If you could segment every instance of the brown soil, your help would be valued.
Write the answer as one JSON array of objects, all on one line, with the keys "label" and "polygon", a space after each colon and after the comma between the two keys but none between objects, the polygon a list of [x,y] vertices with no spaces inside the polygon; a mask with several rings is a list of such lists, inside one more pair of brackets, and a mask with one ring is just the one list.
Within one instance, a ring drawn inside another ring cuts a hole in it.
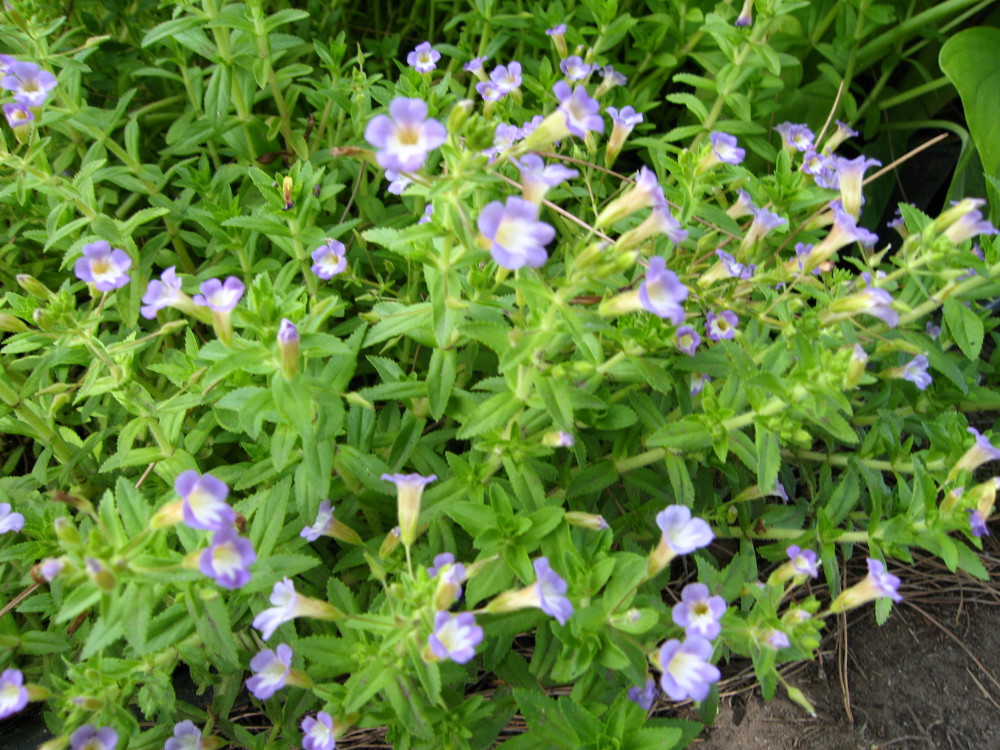
[{"label": "brown soil", "polygon": [[[954,604],[903,603],[896,608],[885,625],[879,628],[870,609],[846,627],[846,652],[843,645],[844,630],[830,641],[821,659],[791,673],[789,682],[803,691],[818,712],[814,719],[779,691],[772,702],[763,702],[758,687],[723,699],[715,726],[691,746],[700,750],[788,750],[800,747],[815,750],[866,750],[870,748],[976,750],[1000,747],[1000,605],[1000,589],[993,589],[994,604],[958,601]],[[847,654],[845,671],[837,661]],[[846,674],[846,691],[840,682]]]}]

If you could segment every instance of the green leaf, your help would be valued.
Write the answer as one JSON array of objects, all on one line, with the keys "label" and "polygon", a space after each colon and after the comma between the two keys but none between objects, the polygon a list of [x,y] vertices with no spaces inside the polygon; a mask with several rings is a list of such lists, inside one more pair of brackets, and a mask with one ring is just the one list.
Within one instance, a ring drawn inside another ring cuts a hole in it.
[{"label": "green leaf", "polygon": [[984,93],[1000,91],[1000,29],[989,27],[975,27],[958,32],[946,40],[939,54],[940,68],[956,87],[962,100],[966,120],[987,174],[994,175],[1000,174],[1000,98]]},{"label": "green leaf", "polygon": [[767,492],[774,488],[777,481],[778,471],[781,465],[780,444],[777,434],[772,431],[757,425],[755,429],[757,460],[756,470],[758,486],[762,492]]},{"label": "green leaf", "polygon": [[454,350],[435,349],[432,354],[427,373],[427,387],[431,417],[438,421],[444,414],[456,380],[457,368],[457,356]]},{"label": "green leaf", "polygon": [[456,437],[460,439],[466,439],[502,427],[522,409],[523,405],[512,392],[505,392],[496,395],[479,404],[473,413],[459,430]]},{"label": "green leaf", "polygon": [[642,728],[631,732],[626,735],[623,747],[627,747],[630,750],[668,750],[681,746],[679,743],[682,737],[682,730],[674,728]]},{"label": "green leaf", "polygon": [[948,297],[943,304],[944,318],[952,337],[965,356],[971,360],[975,360],[979,358],[984,339],[984,326],[980,317],[954,297]]}]

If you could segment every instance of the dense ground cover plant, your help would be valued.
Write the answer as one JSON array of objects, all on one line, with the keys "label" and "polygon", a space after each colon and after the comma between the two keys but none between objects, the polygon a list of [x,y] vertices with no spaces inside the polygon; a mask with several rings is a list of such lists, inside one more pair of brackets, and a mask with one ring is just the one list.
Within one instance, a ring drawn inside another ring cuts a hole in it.
[{"label": "dense ground cover plant", "polygon": [[[0,623],[0,716],[44,700],[53,747],[331,747],[352,727],[385,726],[396,747],[489,747],[516,710],[530,727],[511,747],[669,747],[687,744],[699,723],[645,716],[656,701],[695,701],[709,722],[722,663],[749,657],[768,698],[780,683],[777,664],[812,657],[828,617],[873,601],[882,618],[901,592],[894,565],[916,545],[975,575],[986,575],[974,552],[994,506],[996,483],[973,474],[1000,453],[964,414],[994,407],[992,322],[980,301],[995,297],[998,248],[982,202],[970,198],[925,212],[904,203],[892,230],[876,221],[889,190],[864,187],[892,143],[855,76],[874,69],[883,89],[919,69],[913,38],[895,33],[903,54],[872,36],[897,20],[961,24],[976,3],[938,3],[922,11],[864,3],[695,3],[625,9],[614,3],[526,8],[482,3],[450,16],[436,37],[434,21],[356,47],[330,9],[207,2],[144,8],[151,22],[137,29],[101,6],[83,6],[64,19],[41,3],[8,12],[0,203],[5,213],[0,397],[6,452],[0,488],[0,557],[6,607]],[[250,693],[271,727],[252,733],[232,715]],[[173,682],[185,670],[204,694],[200,705],[178,701]],[[843,560],[866,555],[869,576],[851,586],[840,579]],[[810,68],[807,43],[828,59]]]}]

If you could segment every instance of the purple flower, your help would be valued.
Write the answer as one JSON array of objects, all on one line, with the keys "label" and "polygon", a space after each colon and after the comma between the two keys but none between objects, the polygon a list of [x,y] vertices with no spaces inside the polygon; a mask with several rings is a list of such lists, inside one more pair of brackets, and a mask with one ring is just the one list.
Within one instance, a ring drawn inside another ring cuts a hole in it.
[{"label": "purple flower", "polygon": [[[998,230],[989,222],[983,219],[982,214],[978,209],[974,208],[965,213],[945,230],[944,234],[951,242],[958,244],[978,235],[990,235],[997,234]],[[981,205],[980,199],[969,200],[969,205]]]},{"label": "purple flower", "polygon": [[661,544],[666,545],[672,555],[684,555],[706,546],[714,539],[714,535],[709,524],[702,519],[693,517],[689,508],[682,505],[672,505],[657,514],[656,522],[662,533]]},{"label": "purple flower", "polygon": [[627,694],[628,699],[637,704],[644,710],[648,712],[652,707],[659,693],[656,681],[652,678],[648,678],[644,686],[635,686],[628,689]]},{"label": "purple flower", "polygon": [[495,262],[501,267],[512,270],[527,266],[538,269],[548,258],[544,246],[555,238],[555,229],[550,225],[538,220],[538,208],[534,203],[511,195],[504,205],[495,200],[484,207],[478,218],[478,229],[491,243],[490,252]]},{"label": "purple flower", "polygon": [[201,293],[194,296],[193,301],[195,305],[207,307],[214,312],[221,313],[231,312],[241,300],[245,290],[243,282],[235,276],[228,276],[223,283],[215,278],[204,281],[199,288]]},{"label": "purple flower", "polygon": [[224,529],[215,531],[211,545],[202,552],[199,561],[200,570],[206,576],[212,578],[223,588],[234,590],[240,588],[250,581],[251,577],[248,566],[256,561],[256,555],[250,540],[239,536],[234,528],[228,527]]},{"label": "purple flower", "polygon": [[863,203],[862,186],[864,173],[870,166],[881,166],[881,162],[874,159],[866,159],[863,155],[852,160],[837,156],[832,157],[833,167],[836,171],[838,183],[841,194],[841,204],[847,213],[856,218],[860,215],[860,208]]},{"label": "purple flower", "polygon": [[83,247],[83,257],[77,260],[74,269],[75,275],[81,280],[94,285],[98,291],[108,292],[126,285],[130,278],[127,271],[132,266],[132,259],[121,249],[112,249],[107,241],[100,240]]},{"label": "purple flower", "polygon": [[505,66],[498,64],[490,74],[490,80],[496,85],[508,93],[513,90],[519,88],[522,82],[522,67],[519,62],[514,61]]},{"label": "purple flower", "polygon": [[292,649],[286,644],[279,644],[275,650],[266,649],[258,653],[250,662],[250,667],[254,674],[246,680],[246,686],[258,700],[267,700],[283,687],[290,673],[293,654]]},{"label": "purple flower", "polygon": [[779,215],[764,208],[754,210],[754,218],[743,240],[743,247],[748,247],[765,236],[773,229],[779,226],[787,224],[787,220]]},{"label": "purple flower", "polygon": [[975,442],[962,456],[955,465],[949,476],[953,478],[959,471],[973,472],[980,466],[987,462],[1000,459],[1000,449],[993,446],[989,439],[973,427],[968,427],[967,432],[975,437]]},{"label": "purple flower", "polygon": [[17,669],[6,669],[0,676],[0,721],[24,709],[28,702],[29,696],[27,689],[23,686],[23,673]]},{"label": "purple flower", "polygon": [[403,544],[408,548],[416,536],[416,528],[424,487],[429,483],[437,479],[436,475],[424,476],[416,473],[408,474],[396,474],[381,474],[382,481],[392,481],[397,487],[397,511]]},{"label": "purple flower", "polygon": [[325,499],[320,504],[315,522],[313,526],[306,526],[300,531],[300,536],[310,542],[315,541],[332,529],[334,523],[333,508],[329,499]]},{"label": "purple flower", "polygon": [[579,174],[577,170],[571,169],[557,163],[546,165],[543,159],[536,154],[528,153],[518,159],[511,160],[520,171],[523,195],[525,199],[535,203],[540,203],[549,188],[557,186],[566,180],[574,178]]},{"label": "purple flower", "polygon": [[746,27],[752,24],[752,13],[754,2],[754,0],[744,0],[744,4],[739,15],[734,23],[735,27]]},{"label": "purple flower", "polygon": [[314,616],[331,619],[334,612],[333,608],[323,602],[299,595],[295,590],[294,583],[287,576],[281,581],[275,583],[269,601],[273,606],[260,612],[253,621],[252,626],[261,632],[262,640],[268,640],[279,626],[299,617]]},{"label": "purple flower", "polygon": [[50,582],[56,578],[61,572],[66,565],[61,559],[55,558],[44,558],[39,565],[39,572],[41,576],[46,582]]},{"label": "purple flower", "polygon": [[414,68],[421,73],[428,73],[435,69],[437,61],[441,59],[441,54],[433,48],[429,42],[425,41],[417,46],[414,50],[409,53],[407,57],[407,64]]},{"label": "purple flower", "polygon": [[14,92],[15,101],[19,102],[32,107],[41,106],[47,99],[50,91],[57,85],[57,78],[50,72],[43,70],[35,63],[23,61],[17,61],[7,66],[6,75],[0,80],[0,84],[3,88]]},{"label": "purple flower", "polygon": [[714,131],[710,133],[710,139],[714,155],[721,162],[731,164],[738,164],[742,162],[745,156],[745,150],[737,147],[737,140],[735,136],[722,132]]},{"label": "purple flower", "polygon": [[867,557],[868,575],[866,581],[872,585],[879,597],[890,597],[894,602],[898,602],[902,601],[902,597],[898,593],[898,588],[900,584],[900,578],[887,572],[883,563]]},{"label": "purple flower", "polygon": [[167,740],[164,746],[163,750],[199,750],[203,747],[202,740],[202,732],[191,720],[186,720],[176,724],[174,728],[174,737]]},{"label": "purple flower", "polygon": [[726,611],[726,601],[720,596],[711,596],[708,587],[701,583],[691,583],[683,589],[680,602],[672,607],[672,618],[675,624],[685,629],[685,635],[690,636],[695,635],[711,640],[718,636],[721,631],[719,620]]},{"label": "purple flower", "polygon": [[805,173],[815,177],[815,176],[823,174],[825,170],[832,168],[831,160],[826,156],[814,150],[810,150],[804,153],[801,170]]},{"label": "purple flower", "polygon": [[585,79],[592,72],[593,68],[590,64],[585,63],[580,57],[575,55],[565,59],[560,62],[560,69],[567,78],[574,81],[580,81]]},{"label": "purple flower", "polygon": [[477,625],[473,613],[465,612],[454,615],[446,611],[436,611],[433,631],[428,638],[429,651],[439,659],[449,659],[460,664],[468,663],[475,655],[475,647],[483,641],[483,629]]},{"label": "purple flower", "polygon": [[[814,248],[814,244],[808,244],[799,242],[795,244],[796,261],[799,270],[804,272],[806,263]],[[822,272],[818,266],[811,269],[812,275],[818,275]]]},{"label": "purple flower", "polygon": [[735,338],[736,328],[738,324],[738,317],[732,310],[725,310],[718,314],[713,311],[709,311],[706,316],[706,329],[708,338],[713,341],[719,341],[725,339],[731,339]]},{"label": "purple flower", "polygon": [[545,34],[551,36],[563,35],[566,33],[567,27],[565,23],[545,30]]},{"label": "purple flower", "polygon": [[635,126],[643,122],[644,118],[643,114],[636,112],[632,106],[626,106],[620,109],[609,106],[605,111],[611,117],[613,125],[612,140],[616,131],[622,131],[621,142],[631,133]]},{"label": "purple flower", "polygon": [[475,73],[483,70],[483,66],[488,57],[484,56],[476,57],[463,65],[463,69],[466,71]]},{"label": "purple flower", "polygon": [[34,114],[28,105],[20,102],[11,102],[3,104],[3,110],[7,120],[8,124],[12,129],[26,125],[34,120]]},{"label": "purple flower", "polygon": [[484,101],[489,102],[499,101],[510,92],[491,80],[487,80],[476,84],[476,89]]},{"label": "purple flower", "polygon": [[79,727],[70,737],[70,750],[115,750],[118,742],[118,732],[109,726],[98,728],[90,724]]},{"label": "purple flower", "polygon": [[793,568],[798,574],[805,575],[815,578],[819,576],[818,567],[818,557],[816,552],[810,549],[802,549],[796,545],[791,545],[786,548],[786,553],[790,561]]},{"label": "purple flower", "polygon": [[726,214],[731,218],[736,219],[757,213],[757,209],[750,195],[744,189],[739,189],[737,201],[726,210]]},{"label": "purple flower", "polygon": [[832,201],[829,205],[834,214],[834,223],[828,235],[803,258],[797,259],[796,266],[801,261],[800,269],[811,271],[830,258],[840,249],[855,242],[860,242],[865,248],[873,245],[879,240],[876,235],[865,229],[857,226],[856,219],[845,211],[840,201]]},{"label": "purple flower", "polygon": [[704,388],[704,385],[712,379],[709,375],[702,373],[696,373],[692,372],[690,376],[689,392],[692,397],[696,396],[701,393]]},{"label": "purple flower", "polygon": [[[623,85],[628,82],[626,76],[615,70],[611,64],[603,67],[602,72],[602,80],[595,93],[595,98],[599,98],[614,87]],[[593,70],[596,70],[598,66],[594,66]]]},{"label": "purple flower", "polygon": [[381,167],[399,172],[414,172],[423,166],[430,151],[442,145],[448,137],[443,125],[436,120],[427,118],[428,110],[425,102],[415,98],[396,98],[389,104],[389,116],[379,114],[369,122],[365,131],[365,139],[377,148],[376,159]]},{"label": "purple flower", "polygon": [[144,305],[140,308],[140,312],[145,319],[155,319],[158,311],[166,307],[172,306],[180,302],[185,296],[182,290],[181,280],[177,277],[175,267],[171,266],[162,273],[160,280],[151,280],[142,299]]},{"label": "purple flower", "polygon": [[6,75],[9,71],[11,66],[17,62],[17,59],[12,56],[4,54],[0,54],[0,75]]},{"label": "purple flower", "polygon": [[393,170],[385,170],[385,177],[390,183],[388,189],[389,194],[401,195],[412,182],[411,179]]},{"label": "purple flower", "polygon": [[574,611],[572,604],[565,596],[568,586],[565,580],[552,570],[547,557],[540,557],[533,561],[533,567],[537,576],[536,589],[539,601],[538,606],[542,611],[556,619],[563,626]]},{"label": "purple flower", "polygon": [[859,295],[867,298],[868,303],[864,309],[865,312],[880,319],[890,327],[896,327],[898,323],[899,317],[897,312],[891,307],[894,301],[890,293],[883,289],[871,287],[862,291]]},{"label": "purple flower", "polygon": [[214,531],[221,531],[229,528],[235,523],[235,513],[226,501],[230,490],[225,483],[210,474],[201,475],[193,470],[186,470],[175,479],[175,490],[183,500],[182,514],[184,522],[192,528]]},{"label": "purple flower", "polygon": [[[970,508],[966,510],[969,514],[970,529],[973,536],[981,537],[990,535],[990,531],[982,514],[979,510]],[[2,710],[0,710],[0,718],[3,718]]]},{"label": "purple flower", "polygon": [[773,129],[781,135],[785,148],[802,152],[814,150],[814,141],[815,137],[811,130],[804,124],[797,124],[785,121]]},{"label": "purple flower", "polygon": [[927,369],[929,365],[928,359],[925,355],[921,354],[916,356],[904,366],[902,374],[903,378],[915,384],[919,390],[925,390],[932,381],[932,376],[927,373]]},{"label": "purple flower", "polygon": [[285,318],[281,319],[277,336],[277,340],[280,346],[288,346],[293,344],[297,344],[300,340],[300,335],[296,325],[291,321]]},{"label": "purple flower", "polygon": [[445,552],[437,555],[433,560],[432,566],[427,568],[427,571],[429,578],[433,579],[445,565],[451,565],[455,563],[455,556],[451,553]]},{"label": "purple flower", "polygon": [[335,750],[336,744],[333,719],[330,714],[324,711],[319,711],[315,718],[308,716],[304,717],[301,723],[301,727],[303,734],[303,750]]},{"label": "purple flower", "polygon": [[318,277],[327,280],[344,271],[347,265],[346,256],[346,249],[343,243],[333,239],[327,238],[324,243],[311,253],[314,264],[311,269]]},{"label": "purple flower", "polygon": [[824,146],[824,150],[828,153],[834,151],[840,145],[849,138],[855,137],[859,133],[840,120],[836,120],[837,129],[829,136]]},{"label": "purple flower", "polygon": [[11,532],[19,532],[24,529],[25,520],[22,514],[17,512],[12,512],[12,507],[10,503],[0,502],[0,535]]},{"label": "purple flower", "polygon": [[940,326],[934,324],[933,321],[928,321],[925,327],[925,333],[933,339],[937,339],[941,332]]},{"label": "purple flower", "polygon": [[685,316],[683,303],[690,293],[674,272],[667,269],[665,259],[656,255],[649,262],[645,279],[639,287],[638,296],[642,308],[677,325],[683,323]]},{"label": "purple flower", "polygon": [[515,143],[524,137],[524,131],[515,125],[507,123],[499,123],[496,127],[494,135],[494,146],[485,150],[484,153],[491,156],[502,153],[511,147]]},{"label": "purple flower", "polygon": [[560,103],[559,109],[565,116],[565,125],[569,133],[582,138],[590,131],[603,133],[605,125],[604,121],[600,114],[600,106],[598,102],[590,97],[583,86],[577,86],[571,90],[569,85],[563,81],[559,81],[554,85],[553,90]]},{"label": "purple flower", "polygon": [[697,701],[704,700],[711,689],[711,685],[719,680],[721,675],[718,669],[707,661],[711,657],[713,649],[711,642],[697,635],[686,637],[683,643],[676,639],[669,640],[661,646],[658,656],[662,673],[660,683],[663,690],[671,699],[680,701],[689,698]]},{"label": "purple flower", "polygon": [[607,227],[645,208],[652,206],[664,206],[669,213],[663,191],[655,172],[644,166],[634,175],[632,186],[621,195],[610,202],[600,213],[595,222],[597,227]]},{"label": "purple flower", "polygon": [[420,225],[428,223],[431,221],[434,211],[434,207],[432,203],[429,203],[425,206],[423,214],[418,220],[417,224]]},{"label": "purple flower", "polygon": [[730,277],[746,280],[751,278],[757,269],[756,265],[744,264],[737,262],[731,254],[725,252],[720,248],[715,251],[717,256]]},{"label": "purple flower", "polygon": [[790,645],[790,641],[787,635],[779,629],[771,629],[764,635],[764,641],[768,647],[778,650],[784,648],[788,648]]},{"label": "purple flower", "polygon": [[690,356],[694,355],[697,348],[701,342],[701,337],[692,326],[681,326],[676,331],[676,340],[678,349],[682,352]]}]

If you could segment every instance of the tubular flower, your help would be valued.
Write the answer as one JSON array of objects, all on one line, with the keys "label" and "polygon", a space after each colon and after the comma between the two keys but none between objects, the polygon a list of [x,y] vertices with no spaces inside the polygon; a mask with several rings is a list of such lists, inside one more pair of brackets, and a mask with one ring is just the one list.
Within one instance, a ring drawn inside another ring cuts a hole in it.
[{"label": "tubular flower", "polygon": [[228,346],[232,343],[233,332],[232,321],[232,312],[241,300],[245,290],[243,282],[235,276],[228,276],[223,283],[214,278],[205,281],[199,286],[200,293],[193,297],[194,305],[208,308],[212,314],[214,329],[219,340]]},{"label": "tubular flower", "polygon": [[613,200],[601,211],[595,223],[598,228],[609,226],[643,209],[665,201],[662,188],[659,183],[655,172],[644,166],[635,175],[633,185],[625,193]]},{"label": "tubular flower", "polygon": [[786,219],[764,208],[754,210],[754,217],[748,230],[742,241],[742,246],[744,249],[749,248],[768,234],[771,230],[788,223]]},{"label": "tubular flower", "polygon": [[2,105],[3,111],[9,126],[13,129],[25,126],[34,120],[34,114],[28,105],[20,102],[9,102]]},{"label": "tubular flower", "polygon": [[439,121],[427,118],[428,108],[424,101],[414,98],[396,98],[389,104],[389,116],[379,114],[369,122],[365,131],[365,139],[377,149],[376,160],[381,167],[399,172],[414,172],[423,167],[429,152],[441,146],[447,139],[446,128]]},{"label": "tubular flower", "polygon": [[561,59],[566,58],[568,53],[567,43],[566,45],[565,35],[567,28],[566,24],[560,24],[556,26],[548,29],[544,32],[552,38],[553,43]]},{"label": "tubular flower", "polygon": [[23,710],[28,703],[29,695],[27,690],[23,685],[23,673],[17,669],[6,669],[0,676],[0,720],[4,719]]},{"label": "tubular flower", "polygon": [[484,56],[476,57],[463,65],[463,69],[467,72],[471,72],[477,76],[482,81],[488,80],[487,79],[484,68],[484,64],[489,57]]},{"label": "tubular flower", "polygon": [[788,268],[794,271],[796,267],[804,271],[812,271],[825,261],[829,259],[840,249],[857,241],[867,247],[875,244],[878,239],[876,235],[863,228],[857,226],[856,219],[846,212],[839,201],[831,201],[830,207],[834,213],[834,223],[829,233],[821,242],[814,246],[807,256],[803,259],[799,258],[789,261]]},{"label": "tubular flower", "polygon": [[281,357],[281,368],[283,376],[287,379],[291,379],[298,372],[300,335],[296,325],[286,318],[282,318],[277,334],[277,340]]},{"label": "tubular flower", "polygon": [[106,726],[99,728],[87,723],[74,731],[70,738],[70,750],[115,750],[118,743],[118,732],[111,727]]},{"label": "tubular flower", "polygon": [[141,315],[147,319],[155,319],[159,311],[166,307],[173,307],[187,313],[195,313],[194,306],[192,299],[182,291],[181,280],[177,277],[175,267],[171,266],[162,272],[160,280],[151,280],[142,299],[143,305],[140,309]]},{"label": "tubular flower", "polygon": [[267,700],[285,685],[291,671],[291,665],[293,654],[291,647],[286,644],[279,644],[275,650],[267,649],[260,652],[251,660],[250,667],[254,674],[246,680],[246,685],[257,700]]},{"label": "tubular flower", "polygon": [[639,287],[638,296],[642,308],[677,325],[683,323],[685,316],[683,302],[687,299],[689,292],[674,272],[667,269],[665,259],[656,255],[650,260],[645,279]]},{"label": "tubular flower", "polygon": [[679,701],[690,698],[697,701],[704,700],[710,691],[712,685],[720,679],[721,675],[718,669],[708,662],[713,650],[711,642],[699,636],[687,636],[683,643],[676,639],[667,640],[658,651],[658,662],[662,671],[660,683],[662,689],[671,699]]},{"label": "tubular flower", "polygon": [[795,150],[803,152],[814,150],[814,141],[815,137],[811,130],[804,124],[797,124],[786,121],[773,128],[781,135],[784,147],[790,150]]},{"label": "tubular flower", "polygon": [[656,236],[665,235],[675,244],[679,244],[687,238],[688,233],[671,213],[669,205],[662,195],[662,191],[658,188],[654,196],[653,209],[647,217],[638,226],[623,233],[614,244],[618,252],[630,249]]},{"label": "tubular flower", "polygon": [[540,125],[531,132],[527,138],[518,145],[515,155],[531,151],[543,150],[556,141],[562,140],[571,134],[582,138],[592,131],[603,134],[605,123],[600,114],[600,104],[589,96],[583,86],[572,88],[564,81],[559,81],[552,87],[560,106],[545,118]]},{"label": "tubular flower", "polygon": [[483,641],[483,629],[477,625],[473,613],[465,612],[454,615],[446,611],[436,611],[433,631],[428,638],[428,646],[425,652],[425,659],[432,661],[448,659],[460,664],[468,663],[475,655],[475,647]]},{"label": "tubular flower", "polygon": [[304,717],[300,725],[303,733],[303,750],[335,750],[336,744],[334,723],[330,714],[324,711],[319,711],[315,717],[308,716]]},{"label": "tubular flower", "polygon": [[0,535],[11,532],[18,532],[24,529],[25,521],[24,516],[20,513],[16,512],[12,512],[12,507],[10,503],[0,502]]},{"label": "tubular flower", "polygon": [[186,720],[176,724],[174,728],[174,736],[166,741],[163,750],[202,750],[203,746],[202,739],[202,732],[191,720]]},{"label": "tubular flower", "polygon": [[548,256],[544,246],[555,238],[555,229],[547,223],[538,221],[538,206],[531,202],[515,196],[509,196],[505,205],[496,200],[486,205],[480,213],[477,224],[482,235],[491,242],[490,251],[495,262],[503,268],[514,270],[525,266],[537,268],[544,264]]},{"label": "tubular flower", "polygon": [[737,140],[735,136],[719,131],[713,131],[710,135],[711,150],[701,159],[696,168],[696,173],[701,174],[721,163],[736,165],[741,163],[745,156],[745,150],[737,147]]},{"label": "tubular flower", "polygon": [[752,22],[752,13],[754,4],[754,0],[744,0],[744,4],[739,15],[734,23],[735,26],[740,27],[750,26]]},{"label": "tubular flower", "polygon": [[419,45],[407,55],[407,64],[416,70],[421,73],[428,73],[436,69],[436,63],[441,57],[441,53],[434,49],[427,40]]},{"label": "tubular flower", "polygon": [[565,625],[574,612],[573,605],[565,595],[568,586],[565,580],[552,570],[546,557],[540,557],[532,562],[537,578],[536,582],[519,590],[505,592],[494,599],[486,607],[486,612],[497,613],[508,612],[528,608],[538,608],[558,621],[561,625]]},{"label": "tubular flower", "polygon": [[183,499],[182,512],[183,521],[192,528],[213,531],[222,531],[231,527],[235,521],[235,513],[226,501],[229,493],[229,487],[211,474],[200,475],[195,470],[186,470],[175,479],[175,490]]},{"label": "tubular flower", "polygon": [[490,80],[507,93],[511,92],[520,87],[522,82],[522,67],[519,62],[514,61],[505,66],[498,64],[490,74]]},{"label": "tubular flower", "polygon": [[632,106],[625,106],[620,110],[614,107],[607,107],[606,112],[611,117],[613,125],[611,134],[606,146],[605,165],[609,166],[614,162],[621,150],[626,140],[636,125],[643,122],[643,115],[636,112]]},{"label": "tubular flower", "polygon": [[252,626],[261,632],[262,640],[268,640],[279,626],[296,618],[307,617],[329,620],[335,620],[342,615],[336,608],[326,602],[299,595],[295,590],[293,582],[287,576],[281,581],[275,583],[269,600],[273,606],[260,612],[253,621]]},{"label": "tubular flower", "polygon": [[648,678],[644,686],[635,686],[628,689],[627,694],[628,699],[638,705],[644,710],[648,712],[652,707],[655,702],[659,692],[656,681],[652,678]]},{"label": "tubular flower", "polygon": [[740,188],[737,200],[726,210],[726,214],[731,218],[736,219],[755,214],[757,210],[750,195],[744,190]]},{"label": "tubular flower", "polygon": [[706,326],[707,336],[710,340],[715,341],[735,338],[736,330],[738,323],[738,318],[735,312],[729,310],[725,310],[720,313],[709,311],[706,316]]},{"label": "tubular flower", "polygon": [[333,239],[327,238],[324,243],[311,253],[314,264],[311,268],[312,272],[321,279],[328,280],[345,270],[347,265],[346,256],[346,249],[343,243]]},{"label": "tubular flower", "polygon": [[829,136],[823,146],[823,152],[828,154],[832,152],[847,139],[857,136],[858,132],[852,129],[845,123],[839,120],[836,120],[837,129]]},{"label": "tubular flower", "polygon": [[986,523],[986,520],[979,510],[970,508],[966,510],[969,514],[970,530],[972,535],[980,538],[991,534]]},{"label": "tubular flower", "polygon": [[819,574],[818,570],[819,560],[815,551],[808,549],[803,550],[798,545],[791,545],[785,549],[789,561],[778,567],[767,581],[773,584],[781,584],[789,580],[793,580],[797,583],[801,583],[807,577],[816,578]]},{"label": "tubular flower", "polygon": [[975,442],[963,455],[955,465],[949,474],[949,478],[953,478],[960,472],[973,472],[980,466],[987,462],[1000,459],[1000,449],[993,446],[988,438],[981,434],[975,427],[968,427],[967,432],[975,437]]},{"label": "tubular flower", "polygon": [[[948,226],[943,235],[954,244],[959,244],[978,235],[993,235],[999,232],[991,223],[983,219],[982,214],[977,208],[972,208],[962,214],[958,220]],[[958,208],[964,203],[974,206],[982,205],[982,201],[978,199],[972,199],[955,204]]]},{"label": "tubular flower", "polygon": [[43,70],[35,63],[24,61],[16,61],[6,66],[5,74],[0,81],[0,87],[14,92],[14,100],[30,107],[41,106],[47,99],[50,93],[58,83],[55,75],[48,71]]},{"label": "tubular flower", "polygon": [[51,582],[61,573],[65,566],[65,562],[57,558],[46,558],[40,562],[38,570],[41,577],[47,582]]},{"label": "tubular flower", "polygon": [[567,168],[560,164],[546,165],[541,157],[530,153],[512,161],[520,171],[521,176],[522,194],[525,199],[537,205],[543,200],[548,189],[559,185],[564,181],[574,178],[579,174],[577,170]]},{"label": "tubular flower", "polygon": [[678,350],[692,357],[701,342],[701,337],[693,327],[689,326],[680,326],[675,333]]},{"label": "tubular flower", "polygon": [[251,541],[239,536],[234,528],[225,528],[214,533],[211,545],[203,551],[199,559],[199,568],[204,575],[213,579],[224,588],[232,590],[240,588],[250,581],[251,577],[248,567],[257,560]]},{"label": "tubular flower", "polygon": [[883,563],[867,557],[868,575],[861,582],[842,591],[830,605],[830,612],[837,613],[853,608],[882,597],[890,597],[895,603],[903,600],[897,591],[901,581],[898,577],[887,572]]},{"label": "tubular flower", "polygon": [[708,587],[701,583],[693,583],[684,587],[681,597],[681,601],[672,607],[672,618],[675,624],[684,628],[687,636],[696,635],[712,641],[721,631],[720,619],[726,610],[725,600],[720,596],[711,596]]},{"label": "tubular flower", "polygon": [[484,80],[476,85],[476,90],[485,102],[493,102],[498,101],[507,95],[508,91],[498,84],[491,80]]},{"label": "tubular flower", "polygon": [[424,476],[416,473],[410,474],[400,474],[383,474],[380,479],[393,482],[397,488],[397,510],[402,542],[408,548],[416,537],[416,529],[424,487],[429,483],[437,479],[436,475]]},{"label": "tubular flower", "polygon": [[862,193],[862,184],[864,173],[871,166],[881,166],[881,162],[875,159],[866,159],[863,155],[852,160],[841,157],[832,157],[841,195],[841,203],[845,211],[856,219],[860,214],[861,206],[864,201]]},{"label": "tubular flower", "polygon": [[731,254],[724,252],[721,248],[716,250],[716,255],[729,277],[744,280],[752,278],[756,270],[757,266],[752,264],[745,264],[738,262]]},{"label": "tubular flower", "polygon": [[602,80],[595,92],[595,98],[599,98],[615,87],[623,85],[628,82],[626,76],[616,71],[611,65],[603,66],[602,73]]},{"label": "tubular flower", "polygon": [[764,634],[762,643],[767,647],[776,650],[790,647],[790,641],[787,635],[779,629],[770,629]]},{"label": "tubular flower", "polygon": [[130,278],[127,272],[132,264],[132,259],[121,249],[112,249],[107,241],[101,240],[83,246],[83,257],[77,260],[74,269],[75,274],[80,280],[93,284],[98,291],[107,292],[123,287],[129,282]]},{"label": "tubular flower", "polygon": [[932,376],[928,374],[927,369],[929,365],[928,359],[925,355],[921,354],[916,356],[902,368],[902,378],[915,384],[919,390],[925,390],[932,381]]},{"label": "tubular flower", "polygon": [[581,81],[587,78],[593,70],[593,66],[586,63],[578,56],[575,55],[562,60],[559,65],[560,69],[569,80],[576,81]]},{"label": "tubular flower", "polygon": [[652,577],[664,569],[675,556],[687,554],[708,545],[715,537],[708,523],[699,518],[693,518],[690,509],[682,505],[671,505],[656,515],[656,522],[662,533],[658,546],[650,553],[647,569],[647,577]]}]

